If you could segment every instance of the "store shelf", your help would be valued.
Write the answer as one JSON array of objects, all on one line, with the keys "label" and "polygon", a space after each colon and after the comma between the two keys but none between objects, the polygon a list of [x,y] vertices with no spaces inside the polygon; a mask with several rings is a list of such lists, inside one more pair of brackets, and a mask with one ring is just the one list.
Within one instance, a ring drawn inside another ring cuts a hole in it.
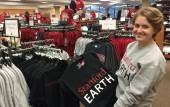
[{"label": "store shelf", "polygon": [[170,59],[170,54],[164,54],[164,56],[166,59]]},{"label": "store shelf", "polygon": [[[160,1],[157,0],[156,3],[158,7],[163,14],[164,15],[164,19],[166,23],[164,23],[164,37],[163,46],[170,46],[169,37],[170,39],[170,22],[169,24],[170,20],[170,16],[169,18],[170,14],[170,0],[158,0]],[[165,55],[166,57],[170,57],[170,53],[167,54],[169,55]]]},{"label": "store shelf", "polygon": [[170,31],[165,31],[165,33],[170,33]]},{"label": "store shelf", "polygon": [[166,4],[170,3],[170,1],[168,0],[162,0],[160,1],[156,1],[157,4]]},{"label": "store shelf", "polygon": [[159,5],[156,7],[164,9],[169,9],[170,7],[170,6],[165,6],[167,5],[163,6],[159,6]]},{"label": "store shelf", "polygon": [[163,42],[164,45],[170,45],[170,43],[166,42]]},{"label": "store shelf", "polygon": [[170,15],[170,12],[163,12],[164,15]]}]

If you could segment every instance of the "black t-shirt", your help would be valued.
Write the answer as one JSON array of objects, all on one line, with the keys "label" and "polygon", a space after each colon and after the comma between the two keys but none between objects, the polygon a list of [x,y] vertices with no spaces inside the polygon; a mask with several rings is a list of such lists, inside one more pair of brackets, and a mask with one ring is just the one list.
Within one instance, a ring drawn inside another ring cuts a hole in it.
[{"label": "black t-shirt", "polygon": [[100,61],[99,57],[96,53],[88,52],[90,53],[85,53],[82,57],[82,58],[76,61],[69,66],[63,75],[61,79],[64,83],[80,100],[85,106],[90,107],[109,107],[113,106],[113,102],[112,104],[108,104],[114,101],[113,100],[115,97],[115,91],[117,83],[116,78],[112,73],[107,70],[103,63],[103,62]]}]

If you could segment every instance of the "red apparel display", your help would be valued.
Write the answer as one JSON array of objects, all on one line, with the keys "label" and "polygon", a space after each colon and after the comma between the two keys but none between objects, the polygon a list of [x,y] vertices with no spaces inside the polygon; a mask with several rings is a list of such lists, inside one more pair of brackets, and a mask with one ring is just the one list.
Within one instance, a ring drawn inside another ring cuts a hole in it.
[{"label": "red apparel display", "polygon": [[4,11],[1,15],[0,13],[0,23],[3,22],[4,22],[4,19],[7,18],[5,17],[9,15],[5,12]]},{"label": "red apparel display", "polygon": [[76,0],[76,10],[78,11],[79,10],[83,10],[84,8],[84,0]]},{"label": "red apparel display", "polygon": [[46,39],[54,39],[54,43],[57,48],[65,49],[66,51],[67,53],[68,51],[69,56],[73,56],[74,54],[74,48],[76,40],[81,36],[81,32],[79,31],[73,31],[61,32],[57,32],[51,31],[53,32],[46,32],[44,36],[46,41]]},{"label": "red apparel display", "polygon": [[0,15],[0,23],[4,21],[5,17],[2,15]]},{"label": "red apparel display", "polygon": [[91,19],[96,19],[96,14],[93,10],[91,13],[90,11]]},{"label": "red apparel display", "polygon": [[72,9],[66,8],[68,9],[64,8],[66,9],[62,10],[60,17],[62,20],[67,20],[67,21],[70,25],[72,23],[74,11]]},{"label": "red apparel display", "polygon": [[119,64],[126,50],[128,44],[134,41],[135,41],[135,39],[130,37],[121,37],[117,38],[114,37],[110,38],[112,44],[114,45],[116,52]]},{"label": "red apparel display", "polygon": [[132,18],[134,17],[132,16],[134,16],[136,12],[135,8],[130,8],[128,13],[127,17]]}]

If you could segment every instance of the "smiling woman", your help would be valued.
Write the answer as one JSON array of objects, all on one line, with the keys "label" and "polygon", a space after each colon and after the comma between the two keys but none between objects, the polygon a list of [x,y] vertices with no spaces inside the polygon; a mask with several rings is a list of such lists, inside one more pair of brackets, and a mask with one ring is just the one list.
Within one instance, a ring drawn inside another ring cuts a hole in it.
[{"label": "smiling woman", "polygon": [[[114,107],[152,107],[153,96],[154,97],[156,93],[156,90],[161,80],[164,76],[165,75],[166,61],[162,53],[154,40],[154,38],[156,35],[160,30],[163,24],[163,16],[161,12],[157,9],[152,7],[144,7],[146,8],[142,8],[135,14],[133,22],[134,25],[133,30],[133,34],[135,35],[136,41],[129,44],[127,48],[123,58],[122,59],[119,70],[116,73],[118,77],[118,85],[116,91],[116,95],[118,99],[116,103],[115,102]],[[133,70],[128,64],[133,65]]]},{"label": "smiling woman", "polygon": [[139,44],[141,47],[149,44],[152,43],[153,40],[152,37],[154,34],[155,33],[153,28],[151,24],[148,23],[147,19],[143,16],[138,16],[136,19],[135,24],[134,22],[133,34],[134,34],[136,39],[139,43]]},{"label": "smiling woman", "polygon": [[136,39],[137,40],[138,40],[141,45],[146,45],[152,42],[158,32],[160,31],[163,24],[163,17],[162,13],[155,8],[145,8],[143,9],[142,9],[135,15],[133,23],[134,25],[133,34],[135,35]]}]

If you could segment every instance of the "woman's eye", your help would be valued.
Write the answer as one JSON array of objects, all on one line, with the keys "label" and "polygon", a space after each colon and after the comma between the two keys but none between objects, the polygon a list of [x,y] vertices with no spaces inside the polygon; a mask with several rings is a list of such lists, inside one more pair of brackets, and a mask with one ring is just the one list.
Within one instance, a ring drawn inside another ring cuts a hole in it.
[{"label": "woman's eye", "polygon": [[137,24],[134,25],[135,28],[139,28],[139,25]]},{"label": "woman's eye", "polygon": [[141,26],[145,29],[150,28],[146,25]]}]

